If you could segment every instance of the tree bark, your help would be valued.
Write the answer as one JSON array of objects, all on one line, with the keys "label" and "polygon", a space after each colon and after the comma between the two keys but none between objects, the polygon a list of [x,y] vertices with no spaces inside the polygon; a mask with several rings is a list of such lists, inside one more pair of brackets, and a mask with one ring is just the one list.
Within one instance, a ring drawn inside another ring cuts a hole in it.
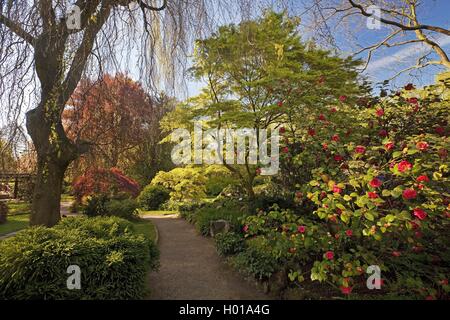
[{"label": "tree bark", "polygon": [[66,168],[54,161],[48,160],[44,157],[38,157],[38,169],[35,188],[33,196],[32,211],[30,222],[31,225],[42,225],[50,227],[58,223],[60,219],[60,204],[62,189],[62,184]]},{"label": "tree bark", "polygon": [[32,205],[30,225],[43,225],[49,227],[54,226],[60,219],[60,204],[63,180],[65,172],[68,166],[78,155],[77,147],[68,139],[65,133],[61,122],[58,117],[52,116],[49,110],[58,110],[59,107],[55,104],[54,99],[47,98],[42,101],[38,107],[27,113],[27,129],[32,139],[37,152],[38,164],[36,181]]}]

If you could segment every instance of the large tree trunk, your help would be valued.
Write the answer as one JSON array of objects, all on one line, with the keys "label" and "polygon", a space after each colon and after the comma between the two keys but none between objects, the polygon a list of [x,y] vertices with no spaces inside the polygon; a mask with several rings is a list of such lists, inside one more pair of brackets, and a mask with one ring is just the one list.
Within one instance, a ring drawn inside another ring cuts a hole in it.
[{"label": "large tree trunk", "polygon": [[38,157],[38,170],[35,188],[33,196],[31,220],[30,221],[31,225],[37,225],[52,226],[58,223],[60,219],[60,204],[62,189],[62,184],[66,167],[62,166],[58,163],[44,157]]},{"label": "large tree trunk", "polygon": [[38,168],[36,182],[33,197],[31,219],[30,221],[31,225],[42,225],[50,227],[56,224],[60,219],[60,203],[63,179],[66,170],[68,166],[78,155],[77,147],[68,139],[65,133],[59,116],[57,116],[57,111],[52,115],[49,110],[58,110],[62,109],[55,104],[55,99],[44,99],[37,108],[27,113],[27,129],[32,139],[37,152],[38,162]]}]

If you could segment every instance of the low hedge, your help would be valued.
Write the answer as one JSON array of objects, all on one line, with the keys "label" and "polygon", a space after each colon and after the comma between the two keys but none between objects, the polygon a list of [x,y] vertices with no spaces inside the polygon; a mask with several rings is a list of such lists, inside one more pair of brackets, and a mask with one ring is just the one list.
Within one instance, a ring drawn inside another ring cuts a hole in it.
[{"label": "low hedge", "polygon": [[[97,217],[95,218],[66,218],[54,228],[34,227],[21,231],[15,236],[0,242],[0,299],[132,299],[139,299],[144,297],[146,293],[146,275],[150,268],[156,269],[158,265],[158,252],[154,243],[142,236],[134,233],[132,224],[122,219],[114,217]],[[81,270],[81,290],[68,290],[67,285],[68,275],[67,270],[70,265],[78,265]]]}]

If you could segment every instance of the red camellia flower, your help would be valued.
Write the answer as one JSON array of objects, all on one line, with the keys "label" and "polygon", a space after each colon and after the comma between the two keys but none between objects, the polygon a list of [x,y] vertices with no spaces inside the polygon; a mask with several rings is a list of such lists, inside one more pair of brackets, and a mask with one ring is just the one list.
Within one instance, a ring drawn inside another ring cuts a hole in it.
[{"label": "red camellia flower", "polygon": [[337,111],[336,107],[333,107],[329,110],[333,113],[337,112]]},{"label": "red camellia flower", "polygon": [[448,285],[449,283],[448,279],[442,279],[444,280],[440,281],[440,284],[443,285]]},{"label": "red camellia flower", "polygon": [[367,192],[367,194],[370,199],[374,199],[378,198],[378,194],[375,192]]},{"label": "red camellia flower", "polygon": [[394,144],[393,142],[389,142],[384,145],[385,149],[389,151],[393,149],[394,148]]},{"label": "red camellia flower", "polygon": [[371,187],[376,188],[380,187],[382,185],[382,181],[376,178],[375,178],[371,180],[369,184],[370,184]]},{"label": "red camellia flower", "polygon": [[376,111],[376,115],[379,117],[383,116],[384,114],[384,110],[382,109],[377,109]]},{"label": "red camellia flower", "polygon": [[419,150],[424,151],[426,151],[427,150],[429,146],[427,142],[421,141],[417,143],[416,146]]},{"label": "red camellia flower", "polygon": [[288,153],[289,152],[289,148],[287,147],[283,147],[282,150],[283,153]]},{"label": "red camellia flower", "polygon": [[407,84],[404,88],[409,91],[414,89],[415,88],[413,84],[412,83],[408,83],[410,84]]},{"label": "red camellia flower", "polygon": [[402,254],[398,251],[393,251],[392,254],[392,256],[397,257],[398,257]]},{"label": "red camellia flower", "polygon": [[416,179],[418,183],[419,182],[428,182],[431,180],[427,177],[429,176],[423,175],[420,176]]},{"label": "red camellia flower", "polygon": [[412,252],[418,253],[422,251],[423,251],[423,247],[421,246],[413,246],[412,250],[414,251]]},{"label": "red camellia flower", "polygon": [[322,146],[323,150],[327,150],[328,149],[328,145],[325,143],[323,143]]},{"label": "red camellia flower", "polygon": [[340,162],[343,161],[343,157],[340,155],[334,155],[334,159],[336,162]]},{"label": "red camellia flower", "polygon": [[360,154],[364,154],[366,150],[367,149],[363,146],[358,146],[355,148],[355,152]]},{"label": "red camellia flower", "polygon": [[427,213],[423,210],[419,208],[417,208],[413,210],[413,212],[414,216],[418,218],[419,220],[423,220],[427,217]]},{"label": "red camellia flower", "polygon": [[380,137],[386,137],[388,134],[386,130],[385,129],[381,129],[378,134]]},{"label": "red camellia flower", "polygon": [[440,126],[436,128],[435,127],[435,132],[440,135],[444,135],[445,133],[445,128],[441,126]]},{"label": "red camellia flower", "polygon": [[331,140],[337,142],[339,141],[339,136],[336,134],[332,136]]},{"label": "red camellia flower", "polygon": [[325,75],[324,77],[323,75],[319,77],[318,83],[320,84],[324,84],[325,82],[325,78],[326,80]]},{"label": "red camellia flower", "polygon": [[248,225],[246,225],[243,227],[243,231],[246,232],[247,232],[249,228]]},{"label": "red camellia flower", "polygon": [[414,97],[410,98],[408,98],[407,101],[411,104],[418,104],[418,99]]},{"label": "red camellia flower", "polygon": [[316,131],[313,129],[308,129],[308,135],[310,135],[312,137],[316,135]]},{"label": "red camellia flower", "polygon": [[417,196],[417,192],[413,189],[405,189],[402,194],[404,199],[408,200],[415,199]]},{"label": "red camellia flower", "polygon": [[335,185],[333,188],[333,192],[336,193],[340,194],[342,191],[342,189]]},{"label": "red camellia flower", "polygon": [[405,160],[401,161],[398,165],[398,169],[400,172],[404,172],[404,171],[412,169],[412,164]]},{"label": "red camellia flower", "polygon": [[327,251],[325,254],[326,259],[331,260],[335,259],[334,258],[334,253],[331,251]]},{"label": "red camellia flower", "polygon": [[301,233],[305,233],[306,229],[306,227],[304,226],[299,226],[297,229],[298,232]]},{"label": "red camellia flower", "polygon": [[280,127],[279,132],[280,134],[284,134],[286,131],[285,127]]},{"label": "red camellia flower", "polygon": [[283,101],[280,101],[277,103],[278,107],[282,107],[283,105]]},{"label": "red camellia flower", "polygon": [[342,293],[346,295],[349,295],[352,291],[352,287],[348,287],[342,286],[340,288]]},{"label": "red camellia flower", "polygon": [[444,148],[440,148],[438,151],[438,153],[440,157],[440,158],[445,159],[447,158],[448,154],[448,150]]},{"label": "red camellia flower", "polygon": [[339,98],[339,101],[344,102],[347,100],[347,96],[343,95],[342,94]]},{"label": "red camellia flower", "polygon": [[353,235],[353,231],[349,229],[350,230],[346,230],[346,232],[345,232],[348,237],[351,237]]},{"label": "red camellia flower", "polygon": [[325,121],[326,119],[325,115],[324,114],[320,114],[318,118],[320,121]]}]

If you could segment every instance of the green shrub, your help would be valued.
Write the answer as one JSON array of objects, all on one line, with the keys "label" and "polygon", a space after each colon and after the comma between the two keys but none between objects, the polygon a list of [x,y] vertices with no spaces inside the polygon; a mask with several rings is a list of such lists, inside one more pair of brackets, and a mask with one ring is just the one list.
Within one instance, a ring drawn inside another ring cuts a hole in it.
[{"label": "green shrub", "polygon": [[98,195],[95,195],[88,199],[86,204],[83,208],[83,214],[88,215],[86,216],[92,217],[104,215],[106,214],[106,205],[109,200],[109,196],[102,194]]},{"label": "green shrub", "polygon": [[216,248],[219,254],[223,256],[236,254],[243,251],[245,247],[245,242],[242,236],[236,233],[232,232],[225,233],[220,233],[215,236],[215,240]]},{"label": "green shrub", "polygon": [[239,224],[239,218],[245,214],[240,212],[239,208],[235,207],[219,207],[209,206],[200,209],[194,214],[193,219],[198,230],[202,235],[209,235],[210,222],[218,220],[224,220],[228,221],[233,229],[238,228]]},{"label": "green shrub", "polygon": [[[136,299],[143,298],[146,292],[146,276],[149,268],[157,268],[157,250],[154,244],[142,235],[132,233],[132,224],[124,220],[114,217],[98,218],[67,218],[53,228],[33,227],[20,232],[15,236],[0,242],[0,299]],[[81,270],[81,290],[67,290],[67,280],[69,276],[66,269],[71,265],[78,265]]]},{"label": "green shrub", "polygon": [[232,266],[242,272],[251,275],[260,280],[270,278],[271,275],[280,269],[280,264],[277,258],[272,255],[269,249],[262,238],[256,238],[250,241],[247,241],[247,248],[235,256],[230,259]]},{"label": "green shrub", "polygon": [[205,187],[206,189],[206,195],[212,197],[218,196],[224,189],[231,185],[237,184],[234,178],[230,176],[222,175],[212,175],[208,180]]},{"label": "green shrub", "polygon": [[140,194],[138,198],[138,202],[140,207],[145,210],[158,210],[163,203],[170,199],[170,191],[164,187],[160,185],[147,185],[144,189]]},{"label": "green shrub", "polygon": [[129,220],[133,220],[138,217],[137,212],[138,205],[136,201],[132,199],[118,200],[112,199],[114,200],[109,200],[106,204],[106,211],[108,216],[114,216],[122,218]]},{"label": "green shrub", "polygon": [[130,220],[137,219],[137,211],[138,205],[136,201],[132,199],[127,198],[122,200],[114,199],[110,199],[105,195],[95,195],[89,199],[83,209],[83,213],[90,217],[101,216],[114,216]]}]

